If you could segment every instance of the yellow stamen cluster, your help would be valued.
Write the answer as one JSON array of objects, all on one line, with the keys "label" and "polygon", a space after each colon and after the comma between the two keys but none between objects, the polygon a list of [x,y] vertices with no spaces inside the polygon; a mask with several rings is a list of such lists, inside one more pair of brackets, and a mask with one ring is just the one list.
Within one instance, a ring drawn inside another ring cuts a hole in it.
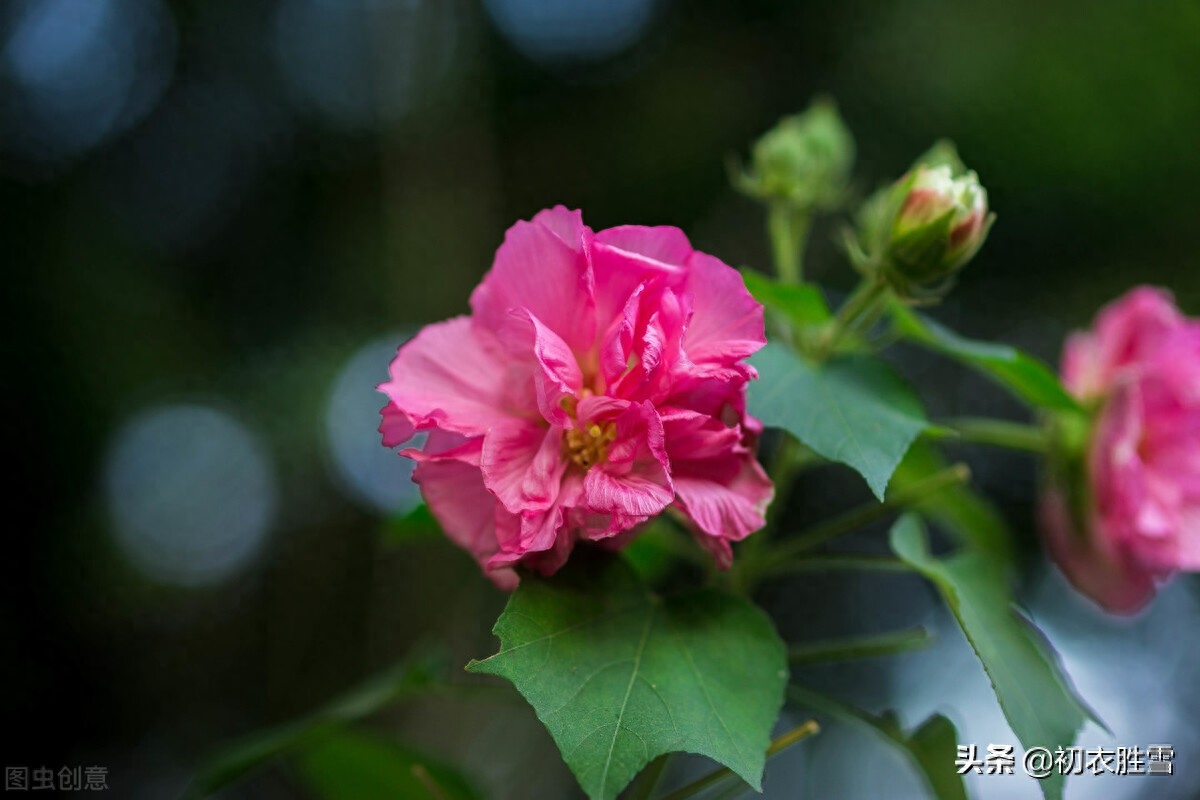
[{"label": "yellow stamen cluster", "polygon": [[606,459],[608,447],[616,436],[616,427],[613,422],[600,424],[594,423],[584,428],[576,428],[565,431],[564,444],[567,457],[585,470]]}]

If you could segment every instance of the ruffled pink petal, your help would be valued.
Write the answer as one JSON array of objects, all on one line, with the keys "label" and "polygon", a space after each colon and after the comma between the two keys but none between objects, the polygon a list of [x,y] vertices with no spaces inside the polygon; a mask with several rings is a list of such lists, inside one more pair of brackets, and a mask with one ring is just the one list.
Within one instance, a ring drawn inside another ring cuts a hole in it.
[{"label": "ruffled pink petal", "polygon": [[1158,348],[1140,364],[1139,375],[1142,383],[1149,414],[1158,419],[1170,418],[1170,422],[1182,424],[1188,432],[1200,429],[1200,323],[1190,323],[1179,326],[1165,334]]},{"label": "ruffled pink petal", "polygon": [[1122,558],[1109,541],[1091,532],[1078,531],[1073,524],[1065,496],[1060,489],[1050,488],[1043,493],[1039,510],[1041,526],[1050,555],[1073,586],[1109,612],[1123,614],[1132,614],[1144,607],[1155,595],[1156,589],[1154,576]]},{"label": "ruffled pink petal", "polygon": [[[595,329],[594,304],[592,298],[592,273],[586,252],[567,243],[561,236],[574,225],[556,210],[551,216],[532,222],[518,222],[507,232],[505,241],[498,250],[491,270],[471,295],[471,304],[476,324],[497,333],[505,330],[510,310],[519,308],[526,309],[562,339],[573,350],[583,352],[591,345]],[[555,227],[547,227],[546,220]]]},{"label": "ruffled pink petal", "polygon": [[441,459],[452,459],[468,463],[477,468],[480,464],[483,441],[483,437],[469,437],[447,431],[435,429],[430,431],[422,448],[409,448],[399,451],[399,455],[411,458],[419,462]]},{"label": "ruffled pink petal", "polygon": [[717,378],[692,379],[676,380],[669,396],[658,405],[663,409],[679,408],[685,409],[721,420],[727,427],[740,426],[744,435],[755,437],[762,432],[762,422],[746,414],[746,382],[742,380],[733,381]]},{"label": "ruffled pink petal", "polygon": [[[658,410],[663,424],[667,451],[672,464],[685,461],[738,461],[727,456],[736,456],[745,451],[740,449],[742,434],[736,426],[736,420],[730,425],[717,416],[683,408],[663,407]],[[738,471],[736,465],[729,473],[729,478]]]},{"label": "ruffled pink petal", "polygon": [[1126,383],[1112,394],[1098,420],[1089,452],[1089,470],[1093,489],[1095,516],[1103,531],[1096,535],[1119,542],[1126,547],[1134,543],[1139,535],[1135,520],[1146,499],[1145,466],[1142,460],[1139,446],[1143,437],[1142,397],[1137,383]]},{"label": "ruffled pink petal", "polygon": [[678,475],[675,479],[678,506],[704,535],[738,542],[764,527],[766,510],[774,496],[774,486],[756,460],[747,456],[742,462],[742,468],[732,482],[725,483],[700,476]]},{"label": "ruffled pink petal", "polygon": [[[712,557],[719,570],[727,570],[731,568],[734,560],[731,542],[726,538],[707,535],[697,535],[693,525],[693,533],[696,540]],[[685,517],[685,521],[691,522],[690,518]]]},{"label": "ruffled pink petal", "polygon": [[[419,486],[424,500],[448,537],[474,557],[491,580],[501,589],[510,590],[516,587],[516,574],[510,569],[488,567],[488,563],[498,548],[494,521],[497,505],[495,498],[484,486],[480,468],[468,462],[449,457],[426,456],[414,470],[413,479]],[[446,452],[461,450],[462,444]]]},{"label": "ruffled pink petal", "polygon": [[693,251],[685,235],[677,228],[665,227],[623,226],[600,231],[595,235],[591,250],[595,276],[596,314],[600,333],[604,332],[621,313],[630,297],[640,285],[645,284],[675,288],[682,287],[687,274],[687,263]]},{"label": "ruffled pink petal", "polygon": [[626,399],[659,403],[672,389],[681,366],[686,360],[681,347],[686,319],[690,312],[688,301],[670,289],[660,285],[641,284],[636,290],[602,345],[601,358],[601,373],[608,393]]},{"label": "ruffled pink petal", "polygon": [[1193,572],[1200,572],[1200,502],[1192,498],[1188,506],[1184,508],[1180,515],[1180,525],[1176,542],[1176,549],[1172,563],[1177,569]]},{"label": "ruffled pink petal", "polygon": [[634,342],[638,332],[642,295],[646,288],[645,284],[639,284],[633,289],[620,313],[615,316],[601,337],[599,344],[599,361],[601,373],[607,388],[619,382],[621,376],[634,366],[636,362]]},{"label": "ruffled pink petal", "polygon": [[523,563],[531,569],[544,576],[552,575],[564,565],[572,552],[578,538],[576,532],[568,529],[558,530],[550,549],[533,553],[525,557]]},{"label": "ruffled pink petal", "polygon": [[[663,412],[666,447],[671,461],[677,507],[687,517],[701,542],[713,553],[720,565],[727,567],[733,553],[727,542],[741,540],[764,526],[766,510],[774,495],[774,486],[749,449],[743,443],[740,429],[728,427],[719,419],[683,409],[668,409]],[[716,539],[722,542],[712,542],[705,539]]]},{"label": "ruffled pink petal", "polygon": [[533,390],[536,394],[537,406],[543,418],[549,423],[562,426],[567,424],[568,415],[563,406],[563,399],[578,395],[583,385],[583,374],[574,354],[561,338],[526,309],[512,309],[505,333],[511,351],[531,354],[536,364],[533,370]]},{"label": "ruffled pink petal", "polygon": [[680,272],[685,269],[688,261],[694,251],[686,235],[681,229],[671,226],[650,226],[626,225],[606,229],[597,233],[595,239],[597,244],[616,250],[645,261],[651,269]]},{"label": "ruffled pink petal", "polygon": [[583,253],[590,243],[592,235],[591,229],[584,225],[581,211],[568,209],[564,206],[558,205],[539,212],[532,218],[531,222],[546,227],[575,252]]},{"label": "ruffled pink petal", "polygon": [[594,421],[613,422],[616,427],[616,438],[609,446],[606,460],[591,468],[584,479],[582,501],[587,510],[644,517],[659,513],[672,501],[674,494],[664,442],[662,424],[650,403],[625,403],[625,409],[616,414],[612,403],[596,402],[607,398],[586,398],[578,404],[581,423],[586,425]]},{"label": "ruffled pink petal", "polygon": [[1065,383],[1080,397],[1091,398],[1104,394],[1116,380],[1118,372],[1132,365],[1139,365],[1153,357],[1169,334],[1187,322],[1176,308],[1169,292],[1141,285],[1099,311],[1092,332],[1072,335],[1064,352],[1063,374]]},{"label": "ruffled pink petal", "polygon": [[562,456],[562,430],[533,422],[510,422],[495,426],[483,439],[481,466],[485,485],[510,512],[517,513],[544,511],[552,506],[558,497],[561,482],[568,463]]},{"label": "ruffled pink petal", "polygon": [[1101,356],[1095,337],[1089,333],[1077,332],[1068,336],[1064,345],[1061,369],[1063,383],[1073,394],[1082,399],[1089,399],[1099,396],[1104,390],[1105,367],[1101,361]]},{"label": "ruffled pink petal", "polygon": [[381,410],[381,422],[378,430],[382,434],[383,445],[390,448],[399,446],[410,440],[416,432],[411,420],[390,401]]},{"label": "ruffled pink petal", "polygon": [[458,317],[447,321],[427,326],[414,338],[400,348],[390,367],[390,380],[377,387],[396,409],[406,415],[410,424],[418,430],[436,427],[469,435],[482,435],[492,426],[529,413],[511,400],[507,388],[512,385],[506,374],[505,363],[494,344],[486,341],[473,327],[468,317]]},{"label": "ruffled pink petal", "polygon": [[598,467],[589,471],[584,481],[586,503],[589,510],[632,517],[647,518],[660,512],[668,506],[674,497],[673,487],[669,475],[665,469],[642,468],[626,470],[605,469]]},{"label": "ruffled pink petal", "polygon": [[569,518],[571,527],[577,531],[580,538],[595,542],[599,542],[610,548],[618,548],[622,542],[627,542],[631,531],[643,525],[649,520],[651,515],[639,515],[616,512],[602,512],[578,507]]},{"label": "ruffled pink petal", "polygon": [[708,367],[737,368],[738,362],[765,346],[764,309],[748,292],[740,273],[712,256],[697,251],[691,258],[685,289],[693,298],[692,316],[683,339],[683,347],[690,360],[701,370]]},{"label": "ruffled pink petal", "polygon": [[539,511],[526,511],[519,514],[506,514],[497,524],[500,549],[489,561],[489,567],[494,568],[523,564],[539,570],[543,574],[550,574],[564,563],[576,539],[575,532],[566,521],[572,506],[577,503],[582,492],[582,479],[576,474],[570,473],[564,476],[554,501],[547,509]]}]

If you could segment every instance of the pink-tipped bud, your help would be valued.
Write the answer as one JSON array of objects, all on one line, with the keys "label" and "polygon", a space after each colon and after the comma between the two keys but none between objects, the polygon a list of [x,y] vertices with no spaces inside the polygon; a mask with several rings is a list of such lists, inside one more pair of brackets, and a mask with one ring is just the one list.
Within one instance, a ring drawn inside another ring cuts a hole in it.
[{"label": "pink-tipped bud", "polygon": [[988,213],[987,194],[973,171],[954,178],[950,165],[918,166],[893,187],[895,215],[887,229],[883,263],[892,281],[902,287],[931,287],[956,273],[973,257],[985,240],[991,220]]}]

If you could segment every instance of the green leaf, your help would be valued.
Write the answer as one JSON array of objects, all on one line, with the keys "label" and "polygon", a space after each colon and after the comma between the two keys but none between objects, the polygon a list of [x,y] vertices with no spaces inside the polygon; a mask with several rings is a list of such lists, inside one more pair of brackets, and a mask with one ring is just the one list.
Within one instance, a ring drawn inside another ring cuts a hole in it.
[{"label": "green leaf", "polygon": [[910,733],[905,731],[894,712],[889,711],[877,716],[847,704],[827,695],[799,685],[792,685],[788,691],[789,699],[813,711],[856,724],[865,724],[906,755],[924,779],[937,800],[966,800],[967,796],[962,779],[954,765],[957,743],[957,734],[953,723],[941,714],[932,715]]},{"label": "green leaf", "polygon": [[623,557],[646,585],[656,585],[668,576],[679,561],[686,561],[702,569],[710,568],[712,558],[698,546],[690,534],[683,529],[680,523],[670,520],[667,515],[660,515],[648,523],[629,545],[622,549]]},{"label": "green leaf", "polygon": [[[928,718],[906,738],[905,746],[912,754],[939,800],[966,800],[967,796],[961,778],[954,765],[952,756],[957,752],[958,735],[953,724],[945,715],[937,714]],[[895,727],[894,738],[905,736],[895,717],[888,719]]]},{"label": "green leaf", "polygon": [[957,360],[982,372],[1026,402],[1036,407],[1056,410],[1079,411],[1080,407],[1063,386],[1051,369],[1040,361],[1010,346],[974,340],[963,337],[933,320],[919,315],[900,303],[892,303],[892,317],[894,330],[906,338]]},{"label": "green leaf", "polygon": [[819,287],[812,284],[789,284],[781,283],[750,269],[742,269],[742,275],[748,289],[755,298],[766,307],[783,315],[792,323],[800,327],[823,324],[833,318]]},{"label": "green leaf", "polygon": [[493,674],[511,681],[531,705],[549,731],[586,794],[593,800],[613,799],[647,763],[659,755],[676,751],[699,753],[726,765],[757,789],[760,784],[770,733],[782,703],[787,674],[786,651],[766,614],[743,599],[709,589],[662,597],[649,592],[626,563],[612,555],[578,553],[553,579],[524,578],[493,630],[501,641],[500,653],[468,665],[468,671]]},{"label": "green leaf", "polygon": [[849,465],[863,475],[875,496],[882,499],[890,477],[916,437],[930,425],[918,398],[898,375],[879,359],[861,355],[840,356],[820,364],[809,362],[782,345],[770,343],[750,359],[761,377],[749,385],[749,411],[767,425],[784,428],[822,457]]},{"label": "green leaf", "polygon": [[251,735],[226,747],[202,765],[188,790],[188,797],[204,798],[275,758],[312,742],[322,739],[345,723],[363,718],[431,684],[436,674],[442,670],[444,658],[441,654],[422,650],[389,670],[376,676],[308,716],[287,724]]},{"label": "green leaf", "polygon": [[[990,501],[967,485],[956,483],[928,496],[911,507],[927,519],[935,521],[959,542],[989,554],[997,568],[1006,570],[1013,564],[1011,537],[1006,522]],[[948,464],[937,449],[921,440],[913,445],[896,471],[890,488],[894,492],[902,491],[905,487],[945,470]]]},{"label": "green leaf", "polygon": [[[902,516],[889,533],[892,549],[937,586],[983,665],[1001,707],[1015,735],[1025,748],[1071,746],[1085,720],[1094,716],[1078,696],[1040,632],[1013,608],[1006,571],[997,568],[988,554],[969,548],[946,558],[935,558],[929,551],[926,532],[915,514]],[[1053,774],[1039,783],[1047,800],[1062,798],[1064,776]]]},{"label": "green leaf", "polygon": [[408,800],[473,800],[481,796],[461,774],[453,768],[396,743],[362,733],[345,730],[328,736],[300,751],[292,761],[297,772],[318,799],[325,800],[376,800],[380,798],[404,798]]},{"label": "green leaf", "polygon": [[384,531],[386,539],[390,544],[398,545],[443,538],[440,526],[428,508],[424,503],[420,503],[408,513],[390,518],[386,521]]}]

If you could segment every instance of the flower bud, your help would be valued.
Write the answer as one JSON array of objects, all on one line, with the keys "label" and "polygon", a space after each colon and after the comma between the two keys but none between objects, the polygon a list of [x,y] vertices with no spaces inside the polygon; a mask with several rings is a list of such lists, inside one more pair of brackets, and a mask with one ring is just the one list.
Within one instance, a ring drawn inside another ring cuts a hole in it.
[{"label": "flower bud", "polygon": [[937,297],[947,289],[953,276],[972,258],[982,245],[994,218],[988,211],[986,192],[972,170],[956,176],[951,163],[944,162],[935,166],[919,163],[892,187],[869,201],[863,215],[864,240],[888,280],[900,295],[915,299]]},{"label": "flower bud", "polygon": [[817,100],[803,113],[784,118],[756,142],[752,150],[752,169],[748,172],[737,172],[734,176],[735,185],[746,194],[762,199],[787,203],[797,208],[810,209],[830,209],[839,206],[844,200],[850,171],[854,160],[854,141],[831,100]]}]

